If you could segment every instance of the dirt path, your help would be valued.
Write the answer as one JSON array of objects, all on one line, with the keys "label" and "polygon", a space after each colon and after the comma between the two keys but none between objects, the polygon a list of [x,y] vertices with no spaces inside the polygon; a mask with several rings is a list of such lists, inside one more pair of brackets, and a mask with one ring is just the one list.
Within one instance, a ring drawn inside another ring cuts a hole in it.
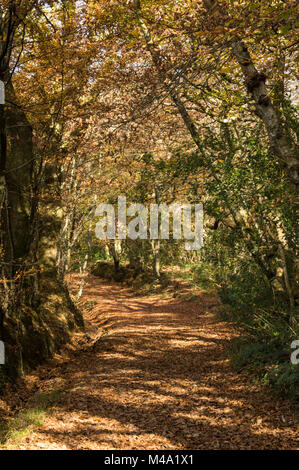
[{"label": "dirt path", "polygon": [[268,393],[253,385],[242,375],[232,371],[225,352],[233,333],[227,324],[216,322],[212,312],[215,307],[215,299],[204,297],[194,301],[136,296],[127,288],[89,276],[84,294],[84,299],[96,303],[89,314],[89,328],[96,324],[102,329],[104,320],[110,321],[109,334],[97,343],[87,342],[69,351],[68,355],[56,360],[55,368],[41,369],[36,372],[35,379],[42,383],[42,390],[63,388],[60,402],[56,405],[42,427],[28,437],[22,447],[33,449],[241,449],[298,449],[295,420],[289,405],[271,399]]}]

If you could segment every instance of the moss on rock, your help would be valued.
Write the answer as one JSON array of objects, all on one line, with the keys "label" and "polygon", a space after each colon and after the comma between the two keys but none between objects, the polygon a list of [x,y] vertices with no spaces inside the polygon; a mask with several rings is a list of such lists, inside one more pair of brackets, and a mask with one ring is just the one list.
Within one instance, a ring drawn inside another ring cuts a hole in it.
[{"label": "moss on rock", "polygon": [[70,304],[70,298],[64,287],[59,285],[54,275],[47,274],[42,278],[41,295],[39,305],[35,307],[24,305],[16,312],[4,321],[3,334],[3,340],[5,344],[5,365],[1,367],[0,374],[0,393],[4,388],[4,383],[7,378],[15,378],[19,375],[27,372],[49,358],[67,342],[70,340],[72,331],[77,328],[82,328],[84,324],[82,315],[75,306]]}]

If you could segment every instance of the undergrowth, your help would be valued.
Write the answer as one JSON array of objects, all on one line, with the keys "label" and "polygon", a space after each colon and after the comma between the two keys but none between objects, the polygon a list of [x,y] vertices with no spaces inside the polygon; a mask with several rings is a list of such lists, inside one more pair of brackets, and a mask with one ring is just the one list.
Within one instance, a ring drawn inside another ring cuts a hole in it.
[{"label": "undergrowth", "polygon": [[219,313],[221,318],[228,321],[241,332],[241,339],[235,341],[231,349],[231,362],[236,369],[249,372],[252,376],[264,385],[271,387],[273,392],[284,396],[299,403],[299,364],[291,364],[291,345],[292,341],[299,338],[299,325],[298,321],[294,324],[290,321],[291,315],[298,319],[298,313],[291,312],[284,298],[274,298],[273,293],[267,284],[262,279],[257,277],[257,273],[244,272],[237,276],[230,276],[229,282],[225,283],[219,290],[219,296],[223,306]]},{"label": "undergrowth", "polygon": [[47,410],[59,402],[61,394],[61,390],[54,390],[47,393],[39,393],[34,396],[30,403],[29,407],[16,413],[14,417],[8,419],[0,424],[0,449],[11,449],[17,446],[34,430],[42,426],[47,416]]}]

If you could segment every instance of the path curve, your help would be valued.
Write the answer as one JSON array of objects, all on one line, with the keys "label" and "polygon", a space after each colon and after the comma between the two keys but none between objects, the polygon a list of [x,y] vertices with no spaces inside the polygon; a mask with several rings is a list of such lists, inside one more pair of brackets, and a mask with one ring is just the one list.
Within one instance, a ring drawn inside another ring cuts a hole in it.
[{"label": "path curve", "polygon": [[215,298],[203,296],[194,301],[157,297],[140,297],[127,288],[115,283],[109,283],[88,275],[83,301],[88,300],[92,308],[88,315],[88,327],[108,328],[108,335],[96,343],[88,338],[81,346],[75,347],[48,369],[41,368],[36,374],[44,390],[62,388],[63,392],[60,402],[56,405],[42,427],[28,437],[23,447],[34,449],[215,449],[298,449],[295,420],[290,406],[284,402],[272,400],[269,393],[252,384],[245,376],[232,370],[226,352],[233,333],[229,324],[214,321]]}]

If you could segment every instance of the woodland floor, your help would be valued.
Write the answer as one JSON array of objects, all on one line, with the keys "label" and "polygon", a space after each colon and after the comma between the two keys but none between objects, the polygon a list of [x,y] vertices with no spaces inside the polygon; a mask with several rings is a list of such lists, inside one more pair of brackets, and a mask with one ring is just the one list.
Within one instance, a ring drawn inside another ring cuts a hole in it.
[{"label": "woodland floor", "polygon": [[[45,366],[40,367],[24,379],[23,388],[29,395],[36,391],[60,390],[60,399],[48,412],[47,418],[42,425],[34,430],[14,448],[23,449],[154,449],[299,449],[298,432],[294,411],[289,403],[273,399],[269,391],[255,385],[244,374],[239,374],[232,369],[227,358],[227,349],[235,334],[229,324],[215,320],[217,298],[200,292],[197,298],[190,301],[162,296],[139,296],[130,289],[119,284],[106,282],[90,275],[87,280],[82,301],[86,308],[87,334],[77,335],[72,344]],[[77,277],[73,275],[72,283],[77,283]],[[107,334],[97,341],[103,333]]]}]

